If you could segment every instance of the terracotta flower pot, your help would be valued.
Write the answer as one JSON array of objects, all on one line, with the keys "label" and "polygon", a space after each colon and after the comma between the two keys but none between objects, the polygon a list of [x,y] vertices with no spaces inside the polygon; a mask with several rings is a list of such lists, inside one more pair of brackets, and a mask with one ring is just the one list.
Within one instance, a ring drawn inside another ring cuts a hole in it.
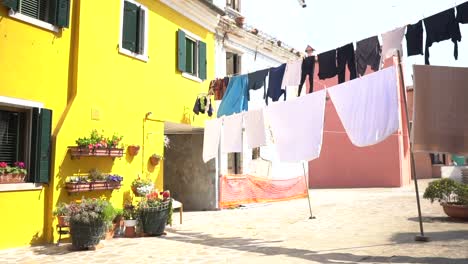
[{"label": "terracotta flower pot", "polygon": [[136,145],[132,145],[130,146],[129,146],[127,150],[128,150],[128,154],[132,156],[136,156],[139,152],[140,148],[141,147]]},{"label": "terracotta flower pot", "polygon": [[69,222],[67,221],[66,216],[61,215],[63,216],[57,216],[58,224],[58,225],[63,227],[65,226],[69,226]]},{"label": "terracotta flower pot", "polygon": [[237,26],[242,28],[243,27],[245,18],[240,16],[241,17],[236,17],[235,20]]},{"label": "terracotta flower pot", "polygon": [[150,161],[151,165],[156,166],[159,164],[160,160],[160,158],[151,156],[150,159]]},{"label": "terracotta flower pot", "polygon": [[468,206],[464,205],[449,204],[443,203],[445,204],[441,204],[445,213],[450,217],[463,219],[468,220]]}]

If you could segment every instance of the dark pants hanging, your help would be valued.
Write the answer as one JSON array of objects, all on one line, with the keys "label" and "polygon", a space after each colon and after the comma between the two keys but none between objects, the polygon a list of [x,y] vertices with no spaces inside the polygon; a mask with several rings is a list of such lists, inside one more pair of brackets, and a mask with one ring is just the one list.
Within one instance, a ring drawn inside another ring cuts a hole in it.
[{"label": "dark pants hanging", "polygon": [[309,63],[308,61],[303,63],[301,73],[301,78],[298,90],[298,96],[300,96],[302,89],[306,79],[306,76],[309,75],[309,82],[310,88],[309,93],[312,93],[313,91],[313,83],[315,64],[315,56],[311,56],[308,58],[307,59],[311,61]]},{"label": "dark pants hanging", "polygon": [[355,79],[357,75],[355,58],[353,42],[337,49],[337,65],[338,83],[342,83],[345,82],[346,64],[348,67],[348,69],[350,73],[350,80]]}]

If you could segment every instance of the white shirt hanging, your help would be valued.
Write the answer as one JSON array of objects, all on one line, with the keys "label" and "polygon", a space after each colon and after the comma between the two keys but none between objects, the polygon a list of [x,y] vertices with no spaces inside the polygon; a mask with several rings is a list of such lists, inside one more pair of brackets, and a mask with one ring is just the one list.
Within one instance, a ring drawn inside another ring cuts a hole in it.
[{"label": "white shirt hanging", "polygon": [[402,42],[405,32],[406,26],[405,26],[387,32],[382,34],[382,41],[383,41],[381,57],[381,64],[382,66],[385,60],[385,59],[389,58],[393,56],[397,50],[400,52],[401,56],[403,55]]},{"label": "white shirt hanging", "polygon": [[203,146],[203,160],[205,163],[214,158],[217,157],[221,133],[222,119],[214,119],[205,121],[204,137]]},{"label": "white shirt hanging", "polygon": [[247,140],[247,146],[250,148],[254,148],[266,145],[266,138],[264,118],[262,108],[257,110],[252,110],[247,112],[244,116],[245,128]]},{"label": "white shirt hanging", "polygon": [[224,118],[222,143],[222,153],[229,153],[238,152],[238,153],[242,152],[242,136],[243,118],[243,114],[234,114]]}]

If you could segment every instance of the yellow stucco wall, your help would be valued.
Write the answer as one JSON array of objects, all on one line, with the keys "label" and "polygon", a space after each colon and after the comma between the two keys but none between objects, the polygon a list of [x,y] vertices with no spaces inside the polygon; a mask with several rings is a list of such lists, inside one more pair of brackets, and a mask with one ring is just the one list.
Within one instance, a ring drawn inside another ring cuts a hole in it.
[{"label": "yellow stucco wall", "polygon": [[[33,211],[20,210],[20,216],[46,219],[45,230],[45,240],[50,242],[57,237],[53,227],[56,223],[51,211],[59,202],[80,199],[82,195],[89,197],[106,197],[117,207],[121,207],[125,198],[130,194],[130,183],[139,175],[151,178],[160,191],[163,186],[163,162],[155,167],[148,164],[148,157],[154,153],[163,154],[164,122],[143,121],[147,112],[153,112],[151,118],[172,122],[203,126],[204,117],[193,118],[192,108],[196,95],[208,90],[208,80],[200,83],[184,78],[176,69],[176,31],[181,28],[196,34],[207,43],[207,80],[214,76],[214,35],[158,1],[146,0],[139,1],[149,9],[148,63],[118,53],[122,1],[84,1],[74,0],[72,8],[71,26],[58,37],[52,33],[6,17],[4,8],[0,6],[0,36],[7,35],[7,42],[0,40],[0,87],[1,95],[28,99],[45,103],[45,107],[53,110],[53,126],[54,148],[51,190],[44,203],[38,191],[0,193],[0,212],[8,212],[8,216],[18,213],[17,207],[1,202],[6,200],[27,203],[33,196],[42,207]],[[123,142],[125,147],[131,144],[143,146],[138,155],[132,158],[127,155],[114,160],[106,157],[88,157],[72,160],[67,151],[67,146],[75,145],[75,140],[79,137],[87,136],[92,129],[96,129],[109,136],[116,132],[124,137]],[[67,176],[86,172],[95,167],[106,173],[116,173],[124,176],[122,189],[113,191],[91,192],[70,195],[62,188]],[[0,249],[28,244],[37,231],[40,224],[25,228],[18,223],[15,217],[1,219],[1,225],[8,224],[11,230],[20,230],[25,235],[0,239]],[[22,62],[12,62],[16,57],[14,50],[24,54]],[[92,109],[99,112],[99,120],[92,120],[91,115]],[[30,71],[32,67],[39,67],[40,71]],[[11,74],[5,75],[5,70]]]}]

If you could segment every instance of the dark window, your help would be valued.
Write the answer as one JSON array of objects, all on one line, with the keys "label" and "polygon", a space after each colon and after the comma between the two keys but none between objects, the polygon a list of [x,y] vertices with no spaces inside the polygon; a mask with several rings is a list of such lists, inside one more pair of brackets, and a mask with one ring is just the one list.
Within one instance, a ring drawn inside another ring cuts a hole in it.
[{"label": "dark window", "polygon": [[25,112],[5,110],[0,110],[0,162],[5,162],[9,165],[13,165],[16,161],[21,161],[25,162],[27,160],[25,154],[27,151],[25,147],[27,140],[27,132],[28,128],[27,119],[27,113]]},{"label": "dark window", "polygon": [[122,28],[122,48],[126,49],[134,53],[139,54],[144,54],[145,48],[145,32],[146,18],[145,9],[129,1],[125,1],[124,4],[123,27]]},{"label": "dark window", "polygon": [[232,75],[239,74],[241,71],[241,56],[235,53],[230,52],[226,52],[226,74],[228,75]]},{"label": "dark window", "polygon": [[240,10],[240,0],[226,0],[226,5],[231,8],[239,12]]},{"label": "dark window", "polygon": [[205,81],[207,77],[207,65],[206,54],[207,52],[206,43],[195,39],[189,36],[182,30],[178,30],[177,35],[177,67],[180,72],[188,73]]},{"label": "dark window", "polygon": [[1,3],[7,7],[13,9],[14,11],[33,18],[55,25],[61,27],[69,27],[70,0],[3,0]]}]

